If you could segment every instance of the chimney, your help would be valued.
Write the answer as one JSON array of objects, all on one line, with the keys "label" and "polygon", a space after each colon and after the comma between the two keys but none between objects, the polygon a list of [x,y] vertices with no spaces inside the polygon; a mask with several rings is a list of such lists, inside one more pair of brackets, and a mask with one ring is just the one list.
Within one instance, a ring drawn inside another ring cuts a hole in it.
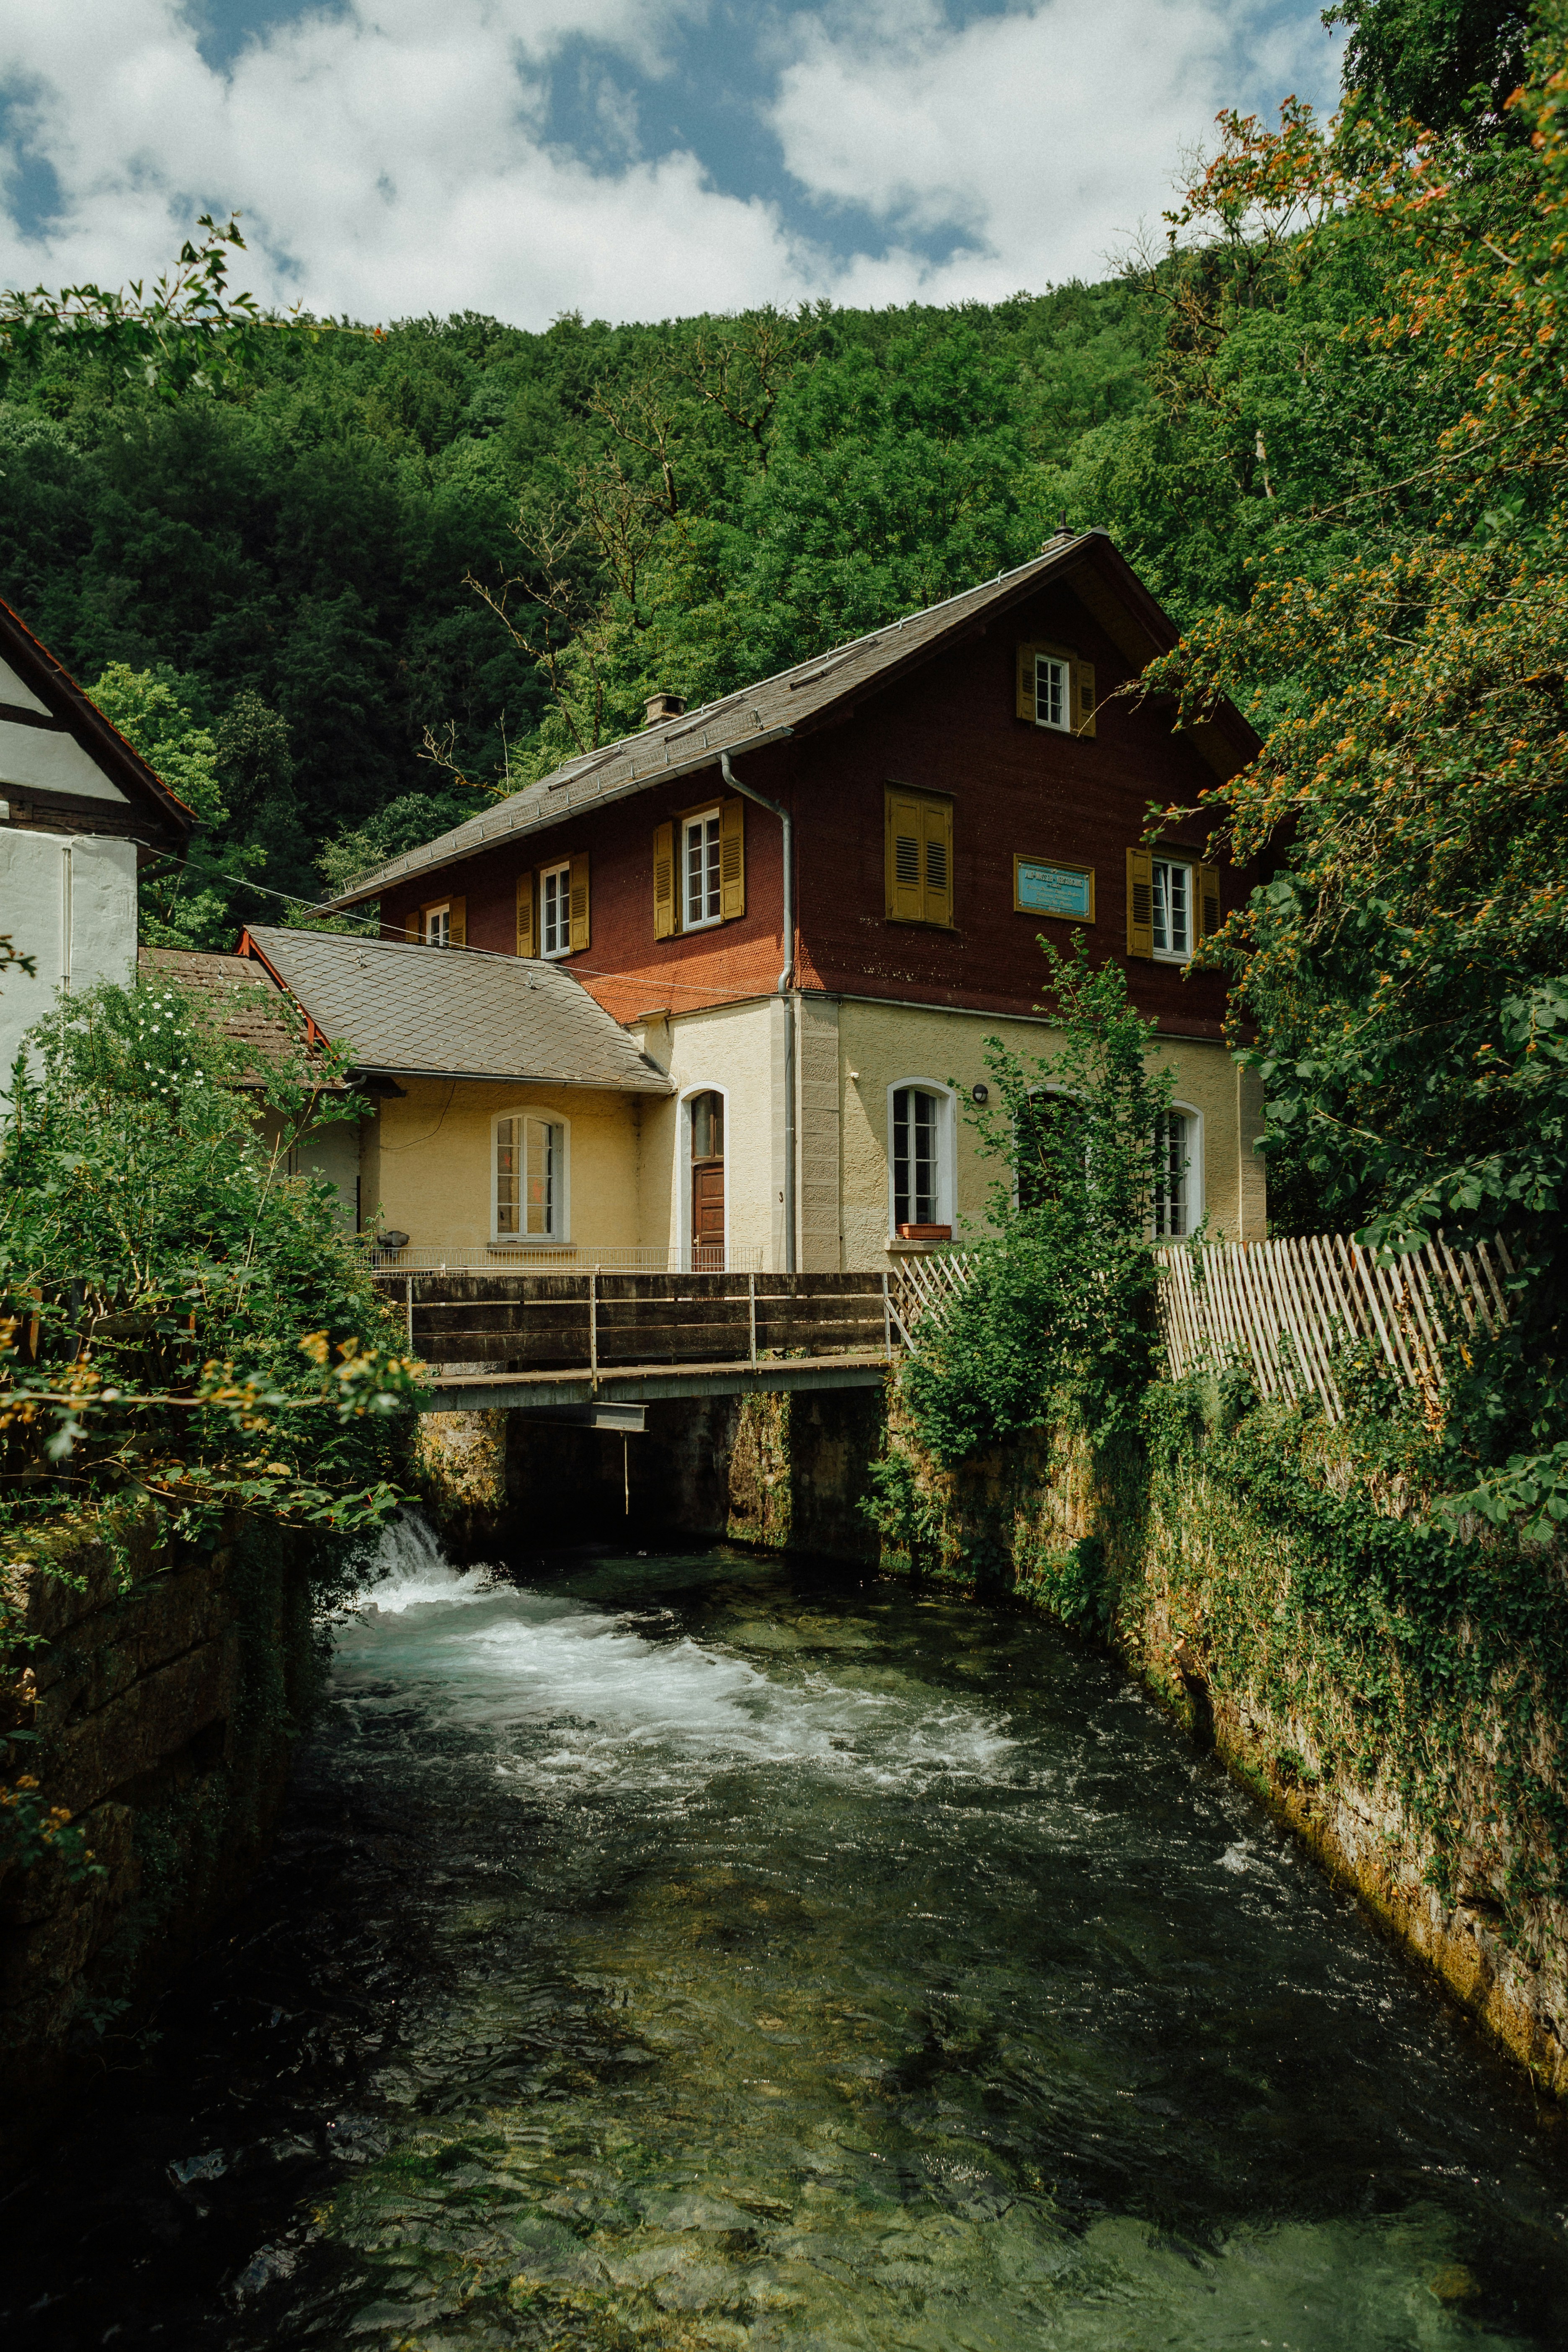
[{"label": "chimney", "polygon": [[646,704],[645,727],[650,727],[684,714],[686,708],[685,698],[679,695],[661,690],[648,698]]}]

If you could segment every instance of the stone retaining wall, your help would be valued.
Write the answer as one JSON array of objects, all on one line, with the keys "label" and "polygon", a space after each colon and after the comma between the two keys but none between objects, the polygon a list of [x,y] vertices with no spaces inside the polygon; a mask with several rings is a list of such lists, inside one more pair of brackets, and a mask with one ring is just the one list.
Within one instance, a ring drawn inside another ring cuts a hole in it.
[{"label": "stone retaining wall", "polygon": [[[246,1530],[206,1553],[170,1545],[153,1517],[115,1526],[56,1529],[38,1538],[31,1565],[7,1570],[8,1652],[3,1728],[37,1735],[12,1751],[11,1772],[36,1775],[47,1803],[68,1808],[92,1853],[94,1869],[76,1881],[57,1858],[24,1869],[0,1853],[0,2038],[13,2118],[46,2116],[54,2098],[82,2067],[100,2063],[139,2002],[241,1885],[264,1847],[284,1785],[292,1736],[310,1699],[315,1669],[308,1594],[296,1545],[273,1530]],[[14,2159],[26,2135],[7,2130],[7,2158]]]}]

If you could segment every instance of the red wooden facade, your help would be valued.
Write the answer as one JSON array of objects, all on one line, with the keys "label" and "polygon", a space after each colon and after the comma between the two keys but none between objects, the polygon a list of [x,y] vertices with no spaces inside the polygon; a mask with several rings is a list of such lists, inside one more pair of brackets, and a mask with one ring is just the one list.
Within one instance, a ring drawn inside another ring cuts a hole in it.
[{"label": "red wooden facade", "polygon": [[[1092,867],[1096,897],[1089,952],[1124,964],[1134,1001],[1170,1035],[1218,1040],[1226,1004],[1221,977],[1128,953],[1126,854],[1142,840],[1151,803],[1194,808],[1216,776],[1191,737],[1173,732],[1169,705],[1115,698],[1141,664],[1119,645],[1068,579],[1049,578],[1026,600],[989,614],[901,675],[872,681],[784,741],[731,752],[738,776],[794,813],[796,845],[796,985],[836,994],[1027,1015],[1038,1006],[1044,974],[1037,933],[1068,950],[1079,925],[1014,908],[1016,856]],[[568,966],[617,1019],[689,1011],[773,991],[783,964],[781,825],[762,808],[745,805],[745,913],[710,930],[655,938],[654,830],[725,792],[716,766],[495,845],[424,878],[388,887],[381,902],[384,932],[397,938],[437,892],[464,899],[468,947],[514,953],[519,873],[586,855],[590,878],[589,945]],[[888,914],[884,795],[895,784],[952,800],[952,927],[894,920]],[[1034,638],[1063,643],[1093,666],[1098,706],[1091,737],[1038,726],[1018,716],[1015,683],[1018,646]],[[1168,833],[1162,847],[1201,860],[1209,824],[1196,814]],[[1242,903],[1257,875],[1222,869],[1222,910]]]}]

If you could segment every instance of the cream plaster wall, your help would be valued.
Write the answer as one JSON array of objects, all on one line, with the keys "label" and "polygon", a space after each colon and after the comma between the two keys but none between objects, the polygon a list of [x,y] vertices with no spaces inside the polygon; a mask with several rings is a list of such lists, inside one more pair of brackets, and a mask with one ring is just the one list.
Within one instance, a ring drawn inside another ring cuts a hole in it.
[{"label": "cream plaster wall", "polygon": [[638,1208],[643,1240],[688,1253],[689,1241],[689,1143],[686,1104],[691,1095],[711,1087],[725,1094],[726,1202],[731,1264],[767,1270],[782,1265],[782,1006],[774,1000],[755,1000],[633,1027],[634,1040],[677,1084],[677,1097],[643,1100]]},{"label": "cream plaster wall", "polygon": [[405,1078],[404,1097],[384,1098],[363,1134],[361,1151],[362,1216],[367,1226],[376,1216],[384,1228],[407,1231],[414,1245],[459,1253],[483,1251],[491,1241],[491,1124],[498,1117],[528,1111],[568,1123],[568,1240],[579,1247],[633,1245],[645,1238],[638,1229],[639,1113],[664,1108],[662,1103],[608,1090]]},{"label": "cream plaster wall", "polygon": [[[889,1088],[916,1078],[954,1087],[956,1239],[963,1240],[964,1223],[982,1225],[995,1170],[981,1158],[963,1114],[973,1084],[985,1081],[984,1044],[994,1034],[1026,1060],[1056,1049],[1060,1035],[1047,1024],[842,1000],[837,1008],[842,1089],[842,1264],[847,1270],[875,1270],[889,1264]],[[1176,1070],[1176,1102],[1200,1115],[1203,1197],[1214,1230],[1227,1238],[1262,1238],[1265,1201],[1261,1160],[1250,1154],[1251,1139],[1261,1129],[1261,1098],[1220,1044],[1173,1039],[1161,1041],[1156,1055]]]},{"label": "cream plaster wall", "polygon": [[13,966],[0,979],[0,1087],[5,1084],[25,1030],[55,1008],[61,987],[79,992],[104,979],[128,986],[135,973],[137,905],[135,844],[112,836],[76,836],[0,827],[0,930],[11,935],[16,950],[36,959],[36,973],[30,977]]}]

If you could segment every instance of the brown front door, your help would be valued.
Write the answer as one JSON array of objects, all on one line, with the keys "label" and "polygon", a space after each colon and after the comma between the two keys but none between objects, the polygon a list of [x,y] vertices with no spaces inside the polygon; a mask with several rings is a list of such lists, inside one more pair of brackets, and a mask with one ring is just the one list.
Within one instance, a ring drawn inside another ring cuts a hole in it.
[{"label": "brown front door", "polygon": [[711,1091],[693,1097],[690,1105],[691,1271],[724,1272],[725,1207],[722,1097]]}]

